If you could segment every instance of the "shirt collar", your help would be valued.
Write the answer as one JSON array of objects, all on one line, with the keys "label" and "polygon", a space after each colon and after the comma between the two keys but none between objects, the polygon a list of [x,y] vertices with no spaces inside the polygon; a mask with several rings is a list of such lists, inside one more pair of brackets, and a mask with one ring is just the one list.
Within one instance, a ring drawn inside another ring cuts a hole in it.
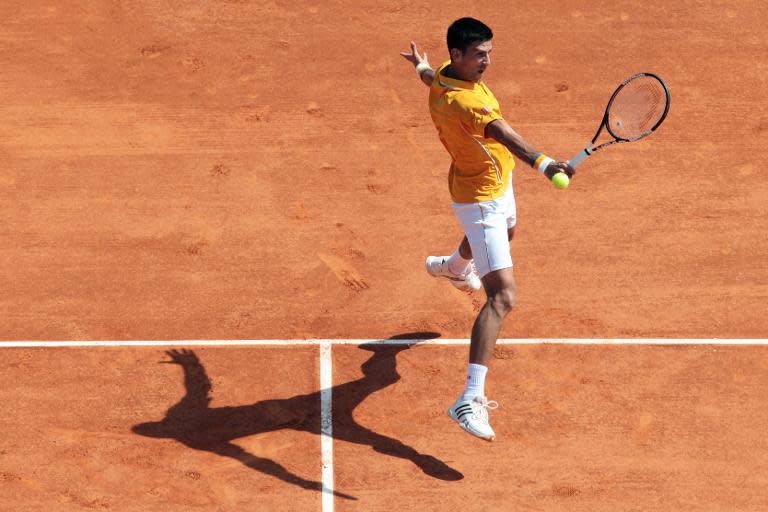
[{"label": "shirt collar", "polygon": [[444,73],[446,69],[450,64],[450,61],[447,61],[440,67],[437,79],[439,83],[442,87],[449,88],[458,89],[475,90],[477,83],[447,77]]}]

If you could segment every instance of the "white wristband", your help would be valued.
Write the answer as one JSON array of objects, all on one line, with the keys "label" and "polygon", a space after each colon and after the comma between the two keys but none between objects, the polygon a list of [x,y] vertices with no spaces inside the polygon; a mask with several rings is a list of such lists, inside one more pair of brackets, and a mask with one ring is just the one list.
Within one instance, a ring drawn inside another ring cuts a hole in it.
[{"label": "white wristband", "polygon": [[535,159],[535,165],[540,172],[544,174],[548,166],[555,161],[545,155],[541,154]]},{"label": "white wristband", "polygon": [[542,174],[545,173],[546,170],[549,165],[554,162],[554,160],[550,158],[547,157],[539,164],[538,169]]},{"label": "white wristband", "polygon": [[420,76],[425,71],[429,69],[431,69],[431,67],[428,63],[424,62],[420,62],[416,67],[417,74]]}]

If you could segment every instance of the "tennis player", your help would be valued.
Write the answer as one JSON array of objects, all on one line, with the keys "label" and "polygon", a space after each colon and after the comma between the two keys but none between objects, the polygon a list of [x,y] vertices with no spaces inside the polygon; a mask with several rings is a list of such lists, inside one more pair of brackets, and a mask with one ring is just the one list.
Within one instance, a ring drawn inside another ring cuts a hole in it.
[{"label": "tennis player", "polygon": [[516,209],[511,177],[515,162],[513,155],[541,171],[549,180],[560,171],[572,177],[573,171],[567,162],[555,161],[538,151],[510,127],[501,113],[499,103],[483,80],[491,61],[493,32],[487,25],[473,18],[460,18],[448,27],[447,40],[450,59],[434,69],[429,64],[426,53],[422,56],[412,41],[410,52],[400,53],[404,58],[415,65],[420,80],[429,87],[429,110],[440,139],[452,158],[448,179],[453,209],[466,235],[451,256],[428,256],[425,263],[427,271],[431,276],[447,278],[457,288],[470,291],[479,289],[481,281],[487,295],[487,301],[480,311],[472,328],[468,374],[464,392],[448,410],[448,414],[467,432],[490,442],[496,437],[488,419],[488,410],[498,407],[497,402],[489,402],[485,395],[485,380],[490,360],[503,320],[514,307],[515,291],[510,245],[516,223]]}]

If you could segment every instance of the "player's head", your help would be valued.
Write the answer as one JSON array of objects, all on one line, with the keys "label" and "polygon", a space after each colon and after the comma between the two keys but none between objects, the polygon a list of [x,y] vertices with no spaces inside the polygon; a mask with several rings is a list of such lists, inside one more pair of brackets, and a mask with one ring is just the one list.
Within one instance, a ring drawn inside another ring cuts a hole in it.
[{"label": "player's head", "polygon": [[451,60],[451,70],[461,79],[476,82],[480,81],[484,72],[490,63],[490,53],[492,49],[493,32],[489,27],[480,21],[466,16],[455,21],[448,27],[447,42]]}]

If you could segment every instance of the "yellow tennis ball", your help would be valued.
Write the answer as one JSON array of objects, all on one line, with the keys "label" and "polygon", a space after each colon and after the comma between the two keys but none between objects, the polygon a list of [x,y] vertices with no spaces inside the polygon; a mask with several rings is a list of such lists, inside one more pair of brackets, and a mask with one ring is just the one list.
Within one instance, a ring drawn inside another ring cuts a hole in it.
[{"label": "yellow tennis ball", "polygon": [[562,172],[558,172],[552,177],[552,182],[555,187],[559,189],[566,189],[569,185],[570,179],[566,174]]}]

